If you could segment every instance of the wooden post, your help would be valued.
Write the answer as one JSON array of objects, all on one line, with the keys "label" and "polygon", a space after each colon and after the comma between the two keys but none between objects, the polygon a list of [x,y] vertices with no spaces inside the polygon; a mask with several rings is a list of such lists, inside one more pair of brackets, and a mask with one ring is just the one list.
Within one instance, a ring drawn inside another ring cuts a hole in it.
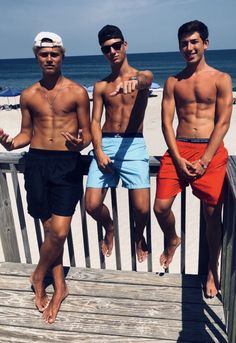
[{"label": "wooden post", "polygon": [[6,262],[21,262],[20,257],[16,234],[14,222],[11,205],[8,187],[7,185],[6,174],[0,170],[0,234],[4,255]]}]

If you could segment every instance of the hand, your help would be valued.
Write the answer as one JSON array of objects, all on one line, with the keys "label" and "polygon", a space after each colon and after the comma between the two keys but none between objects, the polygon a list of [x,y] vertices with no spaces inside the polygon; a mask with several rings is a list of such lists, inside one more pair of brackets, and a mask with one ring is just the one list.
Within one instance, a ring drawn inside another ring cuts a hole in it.
[{"label": "hand", "polygon": [[101,151],[102,152],[96,153],[96,154],[98,166],[103,172],[114,173],[114,170],[112,166],[112,162],[110,158],[105,154]]},{"label": "hand", "polygon": [[198,161],[200,160],[197,160],[191,163],[195,166],[195,169],[197,177],[199,177],[203,175],[206,171],[206,168],[203,168],[202,164]]},{"label": "hand", "polygon": [[184,178],[193,179],[197,177],[196,168],[194,164],[183,158],[180,158],[176,161],[177,167],[180,173]]},{"label": "hand", "polygon": [[117,85],[116,89],[111,93],[110,92],[110,96],[114,96],[120,93],[127,94],[129,94],[135,91],[138,87],[138,80],[134,79],[136,80],[129,80],[123,81]]},{"label": "hand", "polygon": [[8,135],[10,134],[5,133],[1,127],[0,130],[0,142],[6,150],[10,151],[14,149],[14,140],[13,138]]},{"label": "hand", "polygon": [[75,137],[68,132],[61,132],[62,136],[66,139],[65,144],[67,148],[71,151],[80,151],[83,147],[83,139],[82,130],[79,130],[79,133],[78,138]]}]

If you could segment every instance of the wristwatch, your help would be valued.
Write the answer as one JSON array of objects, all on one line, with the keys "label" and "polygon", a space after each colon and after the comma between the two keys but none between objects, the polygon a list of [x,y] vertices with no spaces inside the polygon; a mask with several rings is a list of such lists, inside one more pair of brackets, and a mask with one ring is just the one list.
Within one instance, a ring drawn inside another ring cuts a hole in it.
[{"label": "wristwatch", "polygon": [[205,163],[200,159],[199,158],[199,162],[202,168],[206,170],[208,166],[209,165]]}]

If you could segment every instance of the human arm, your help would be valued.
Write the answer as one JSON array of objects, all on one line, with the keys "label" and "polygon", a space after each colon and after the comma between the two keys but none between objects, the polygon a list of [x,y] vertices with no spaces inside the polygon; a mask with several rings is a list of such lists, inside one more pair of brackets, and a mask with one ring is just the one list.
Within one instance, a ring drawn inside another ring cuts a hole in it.
[{"label": "human arm", "polygon": [[93,145],[97,160],[98,166],[103,169],[104,169],[109,172],[112,172],[112,168],[110,167],[112,162],[110,158],[103,152],[102,147],[102,136],[101,121],[103,109],[103,108],[102,85],[100,83],[96,83],[94,87],[93,94],[93,109],[92,114],[91,129],[92,139]]},{"label": "human arm", "polygon": [[76,105],[76,111],[78,122],[78,126],[79,128],[78,133],[78,137],[73,136],[72,134],[67,131],[60,133],[65,137],[66,141],[66,146],[67,146],[69,150],[77,151],[81,151],[89,145],[91,141],[90,124],[90,107],[89,98],[87,93],[85,89],[81,87],[76,87],[75,91]]},{"label": "human arm", "polygon": [[168,147],[173,160],[175,164],[182,176],[189,177],[194,177],[195,175],[194,167],[192,163],[185,159],[180,156],[176,141],[175,132],[173,127],[173,123],[175,111],[175,102],[174,89],[176,80],[175,77],[169,77],[166,82],[164,88],[163,92],[162,107],[162,130],[166,143]]},{"label": "human arm", "polygon": [[229,75],[224,73],[219,73],[219,74],[216,80],[216,92],[217,90],[216,101],[215,113],[214,124],[215,122],[214,128],[211,134],[209,142],[204,153],[201,157],[199,161],[195,161],[196,171],[198,175],[202,175],[206,171],[207,167],[210,162],[223,141],[224,137],[226,134],[229,128],[232,111],[232,84],[231,79]]},{"label": "human arm", "polygon": [[26,91],[21,94],[20,101],[21,112],[22,116],[21,121],[21,128],[20,133],[15,136],[14,138],[9,135],[10,134],[5,133],[3,129],[0,129],[0,142],[4,147],[6,150],[10,151],[12,150],[21,148],[28,145],[30,143],[33,133],[32,122],[30,112],[28,107],[27,98],[27,91]]},{"label": "human arm", "polygon": [[121,82],[117,85],[115,90],[109,95],[114,96],[120,93],[129,94],[137,90],[149,89],[152,83],[153,79],[153,75],[151,71],[147,70],[143,71],[140,71],[135,74],[128,79]]}]

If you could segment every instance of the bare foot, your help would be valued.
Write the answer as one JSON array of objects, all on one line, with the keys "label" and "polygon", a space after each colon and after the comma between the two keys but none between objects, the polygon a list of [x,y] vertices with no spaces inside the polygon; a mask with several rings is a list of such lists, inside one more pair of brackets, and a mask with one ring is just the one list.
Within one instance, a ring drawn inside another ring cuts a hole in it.
[{"label": "bare foot", "polygon": [[43,285],[41,281],[40,282],[35,280],[34,279],[34,274],[32,274],[30,278],[31,287],[35,294],[35,300],[34,298],[35,305],[39,312],[44,312],[45,310],[48,306],[50,301]]},{"label": "bare foot", "polygon": [[62,302],[68,296],[69,292],[68,288],[65,284],[65,288],[62,289],[64,290],[56,290],[48,306],[44,311],[43,314],[43,318],[45,322],[51,324],[55,322],[56,318]]},{"label": "bare foot", "polygon": [[101,242],[100,247],[101,245],[101,249],[103,256],[107,257],[111,256],[112,251],[113,247],[114,229],[110,230],[106,230],[106,233],[104,238]]},{"label": "bare foot", "polygon": [[144,237],[142,235],[142,238],[137,240],[136,241],[136,251],[138,262],[141,263],[146,259],[148,255],[148,251],[146,242]]},{"label": "bare foot", "polygon": [[160,257],[160,265],[165,269],[167,269],[173,258],[175,252],[178,247],[181,243],[181,239],[177,236],[177,238],[173,239],[170,240],[167,244],[167,246],[163,252]]},{"label": "bare foot", "polygon": [[212,298],[216,296],[218,294],[219,290],[219,280],[218,276],[217,269],[213,271],[214,270],[209,269],[207,277],[207,281],[205,287],[205,293],[206,297]]}]

